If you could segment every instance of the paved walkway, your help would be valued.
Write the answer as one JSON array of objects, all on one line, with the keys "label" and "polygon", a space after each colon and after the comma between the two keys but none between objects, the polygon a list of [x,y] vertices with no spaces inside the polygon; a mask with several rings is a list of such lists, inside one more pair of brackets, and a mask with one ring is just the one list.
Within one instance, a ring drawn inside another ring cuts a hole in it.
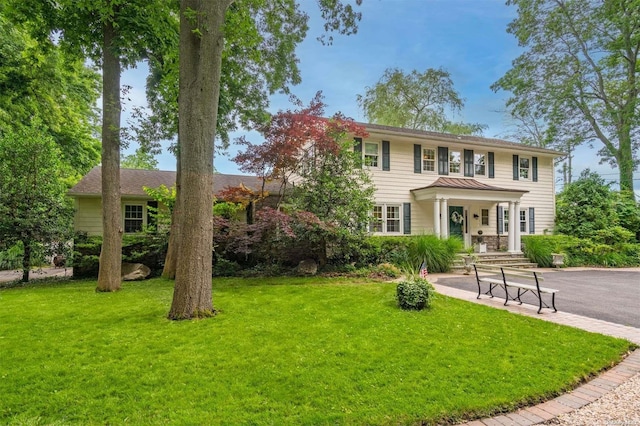
[{"label": "paved walkway", "polygon": [[[521,409],[512,413],[465,423],[466,426],[502,426],[506,425],[523,426],[535,425],[552,419],[562,414],[569,413],[597,400],[640,372],[640,350],[636,350],[618,365],[585,384],[566,394],[538,405]],[[451,274],[431,274],[429,278],[438,292],[448,296],[548,321],[578,328],[593,332],[623,338],[640,345],[640,329],[559,311],[555,312],[545,309],[538,315],[536,306],[526,304],[520,305],[513,303],[504,307],[504,301],[496,297],[492,299],[487,296],[477,299],[477,293],[436,284],[438,278],[451,277]]]},{"label": "paved walkway", "polygon": [[[66,268],[43,267],[43,268],[31,270],[30,275],[30,280],[51,277],[71,277],[73,274],[73,268]],[[22,277],[22,270],[5,270],[0,272],[0,282],[8,282],[21,279]]]}]

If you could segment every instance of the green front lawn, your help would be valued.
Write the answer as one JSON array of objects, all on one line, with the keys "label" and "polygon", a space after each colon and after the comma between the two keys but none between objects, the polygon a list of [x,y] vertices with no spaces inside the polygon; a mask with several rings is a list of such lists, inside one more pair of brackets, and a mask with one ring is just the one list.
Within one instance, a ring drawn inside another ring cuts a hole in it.
[{"label": "green front lawn", "polygon": [[126,284],[120,293],[94,293],[96,282],[88,281],[34,286],[0,291],[0,424],[383,424],[413,424],[488,415],[555,395],[619,360],[630,347],[630,343],[439,296],[430,311],[406,312],[395,307],[395,285],[339,279],[214,279],[214,303],[220,314],[203,321],[172,322],[165,319],[172,296],[172,282],[160,280]]}]

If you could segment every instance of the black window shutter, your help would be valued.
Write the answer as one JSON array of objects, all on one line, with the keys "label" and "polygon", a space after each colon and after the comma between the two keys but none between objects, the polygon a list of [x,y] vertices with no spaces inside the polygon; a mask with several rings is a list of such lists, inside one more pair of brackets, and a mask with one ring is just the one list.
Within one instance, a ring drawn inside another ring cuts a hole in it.
[{"label": "black window shutter", "polygon": [[535,234],[535,209],[534,207],[530,207],[529,210],[529,234]]},{"label": "black window shutter", "polygon": [[382,170],[385,171],[390,171],[390,142],[388,141],[384,141],[383,139],[382,144]]},{"label": "black window shutter", "polygon": [[472,150],[466,150],[465,148],[464,153],[464,176],[469,177],[473,177],[474,175],[474,151]]},{"label": "black window shutter", "polygon": [[418,144],[414,144],[414,173],[421,173],[422,167],[422,150],[421,145]]},{"label": "black window shutter", "polygon": [[403,203],[403,233],[406,234],[411,234],[411,203]]},{"label": "black window shutter", "polygon": [[517,155],[513,155],[513,180],[519,180],[519,156]]},{"label": "black window shutter", "polygon": [[499,206],[497,208],[497,231],[498,235],[500,235],[504,233],[504,220],[503,207]]},{"label": "black window shutter", "polygon": [[533,182],[537,182],[538,180],[538,158],[536,157],[532,157],[532,178]]},{"label": "black window shutter", "polygon": [[495,178],[495,165],[494,152],[488,152],[488,174],[489,178]]},{"label": "black window shutter", "polygon": [[449,156],[447,147],[438,147],[438,173],[441,175],[449,175],[449,161],[448,156]]}]

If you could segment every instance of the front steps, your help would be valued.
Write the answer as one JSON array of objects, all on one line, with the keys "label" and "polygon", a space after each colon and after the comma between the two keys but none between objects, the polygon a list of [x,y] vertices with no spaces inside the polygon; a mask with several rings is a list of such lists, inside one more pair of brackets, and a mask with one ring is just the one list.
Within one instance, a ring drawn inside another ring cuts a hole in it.
[{"label": "front steps", "polygon": [[[533,268],[537,267],[537,263],[532,263],[521,253],[491,252],[489,253],[474,253],[473,255],[477,258],[476,263],[483,264],[506,266],[516,268]],[[469,256],[466,254],[458,254],[451,269],[452,272],[463,272],[465,271],[464,267],[465,263],[464,257]]]}]

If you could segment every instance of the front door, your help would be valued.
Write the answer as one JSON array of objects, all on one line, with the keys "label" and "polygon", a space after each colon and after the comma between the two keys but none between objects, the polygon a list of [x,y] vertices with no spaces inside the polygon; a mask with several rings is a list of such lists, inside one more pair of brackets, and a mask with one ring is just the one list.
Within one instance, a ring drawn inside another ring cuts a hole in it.
[{"label": "front door", "polygon": [[462,206],[449,206],[449,235],[452,237],[456,236],[457,237],[464,241],[463,230],[464,214],[464,210]]}]

